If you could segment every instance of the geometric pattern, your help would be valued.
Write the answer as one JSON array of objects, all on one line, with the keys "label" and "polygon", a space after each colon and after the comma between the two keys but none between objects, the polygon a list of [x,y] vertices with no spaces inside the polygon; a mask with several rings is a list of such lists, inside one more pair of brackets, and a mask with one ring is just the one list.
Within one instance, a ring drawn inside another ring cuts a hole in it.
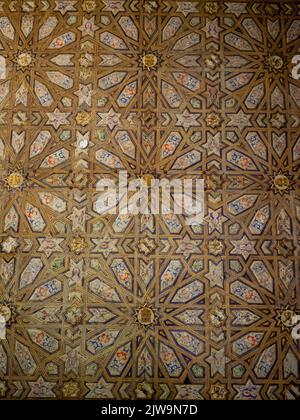
[{"label": "geometric pattern", "polygon": [[[299,343],[292,338],[291,316],[300,313],[300,169],[300,82],[292,78],[292,59],[300,52],[300,1],[124,1],[11,0],[0,2],[0,312],[7,321],[6,339],[0,340],[0,399],[217,399],[286,400],[299,398]],[[97,182],[106,176],[116,180],[121,169],[126,169],[131,179],[142,176],[183,178],[192,173],[205,179],[205,224],[187,226],[181,216],[102,216],[97,209]]]}]

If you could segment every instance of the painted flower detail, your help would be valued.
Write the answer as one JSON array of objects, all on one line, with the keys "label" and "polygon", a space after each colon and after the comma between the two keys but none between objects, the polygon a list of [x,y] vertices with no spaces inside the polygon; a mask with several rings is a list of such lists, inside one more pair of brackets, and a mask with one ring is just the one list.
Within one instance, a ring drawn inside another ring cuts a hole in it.
[{"label": "painted flower detail", "polygon": [[144,70],[153,71],[157,70],[158,66],[162,63],[161,55],[157,52],[153,52],[153,51],[148,52],[144,51],[141,56],[140,59],[140,64]]},{"label": "painted flower detail", "polygon": [[16,65],[17,69],[22,71],[25,72],[25,71],[30,69],[30,68],[34,67],[35,61],[35,54],[33,53],[29,50],[21,50],[14,54],[14,60],[13,60]]},{"label": "painted flower detail", "polygon": [[215,255],[222,255],[222,254],[224,250],[224,244],[222,241],[215,239],[211,241],[209,241],[208,246],[208,250],[210,254]]},{"label": "painted flower detail", "polygon": [[80,385],[76,382],[72,380],[69,381],[64,383],[62,389],[63,396],[66,398],[76,398],[79,396],[80,392]]},{"label": "painted flower detail", "polygon": [[84,239],[85,238],[78,237],[77,238],[73,238],[70,243],[70,250],[77,255],[81,254],[86,249],[87,245],[87,244]]},{"label": "painted flower detail", "polygon": [[207,115],[206,120],[207,125],[212,128],[216,128],[220,126],[221,122],[220,114],[212,113]]},{"label": "painted flower detail", "polygon": [[215,1],[207,1],[206,3],[205,1],[204,9],[207,13],[212,14],[216,14],[218,12],[219,6],[217,2]]},{"label": "painted flower detail", "polygon": [[18,191],[22,191],[27,185],[27,173],[26,175],[23,169],[17,168],[13,169],[11,167],[3,177],[4,187],[5,187],[7,191],[13,192]]},{"label": "painted flower detail", "polygon": [[277,327],[278,326],[280,327],[282,331],[291,331],[292,328],[296,325],[297,321],[296,322],[297,314],[295,308],[288,305],[286,306],[276,310],[277,313],[276,318]]},{"label": "painted flower detail", "polygon": [[138,325],[145,329],[151,328],[156,323],[158,318],[157,314],[157,310],[152,307],[154,306],[147,304],[149,303],[145,303],[145,304],[138,308],[135,315],[136,317],[136,321]]},{"label": "painted flower detail", "polygon": [[269,71],[270,72],[277,73],[281,73],[285,71],[287,67],[288,60],[284,57],[278,54],[269,54],[265,59],[265,66]]},{"label": "painted flower detail", "polygon": [[88,13],[90,13],[94,11],[96,9],[97,5],[95,1],[93,0],[84,0],[83,4],[82,5],[82,9]]},{"label": "painted flower detail", "polygon": [[86,126],[91,123],[92,118],[91,114],[88,112],[85,111],[78,113],[75,119],[78,125],[85,127]]},{"label": "painted flower detail", "polygon": [[225,400],[228,393],[228,390],[227,390],[225,385],[220,383],[217,383],[212,385],[209,392],[212,400]]},{"label": "painted flower detail", "polygon": [[272,180],[271,188],[274,192],[279,194],[281,195],[288,194],[293,188],[293,177],[288,173],[286,173],[281,171],[278,173],[274,173]]},{"label": "painted flower detail", "polygon": [[74,305],[70,307],[65,311],[64,315],[66,322],[74,326],[81,324],[84,318],[84,314],[82,308],[76,305]]}]

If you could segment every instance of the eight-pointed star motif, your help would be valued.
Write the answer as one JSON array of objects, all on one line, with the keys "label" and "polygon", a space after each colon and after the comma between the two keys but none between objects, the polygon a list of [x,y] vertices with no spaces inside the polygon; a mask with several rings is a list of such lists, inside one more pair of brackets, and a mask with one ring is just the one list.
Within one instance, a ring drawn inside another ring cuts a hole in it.
[{"label": "eight-pointed star motif", "polygon": [[213,376],[217,373],[220,373],[224,378],[225,376],[225,371],[226,365],[230,360],[225,354],[225,349],[223,348],[219,350],[213,349],[212,347],[210,356],[206,359],[207,361],[210,365],[211,372],[211,376]]},{"label": "eight-pointed star motif", "polygon": [[217,262],[219,263],[214,263],[213,261],[209,261],[209,271],[205,276],[210,282],[210,287],[214,287],[217,286],[222,288],[223,287],[224,279],[224,272],[223,261]]},{"label": "eight-pointed star motif", "polygon": [[248,255],[256,255],[257,253],[255,249],[256,243],[258,241],[253,241],[249,240],[247,236],[245,234],[242,239],[238,240],[232,240],[231,242],[234,247],[234,248],[231,252],[231,254],[242,255],[245,260],[250,256]]},{"label": "eight-pointed star motif", "polygon": [[58,11],[63,15],[65,15],[67,12],[76,11],[76,7],[75,6],[77,2],[76,0],[55,0],[56,7],[55,7],[54,11]]},{"label": "eight-pointed star motif", "polygon": [[125,0],[103,0],[103,3],[105,4],[105,8],[104,6],[103,11],[109,11],[113,13],[113,15],[115,15],[122,11],[125,11],[124,6]]},{"label": "eight-pointed star motif", "polygon": [[189,128],[194,127],[200,126],[198,119],[200,116],[200,114],[198,113],[190,113],[186,108],[184,112],[180,114],[176,114],[177,120],[176,126],[181,127],[183,127],[187,132]]},{"label": "eight-pointed star motif", "polygon": [[214,154],[215,155],[220,156],[221,154],[221,133],[219,132],[214,135],[212,133],[208,132],[207,135],[207,140],[203,147],[205,147],[207,151],[207,155],[210,156]]},{"label": "eight-pointed star motif", "polygon": [[39,252],[44,252],[48,258],[53,252],[63,252],[63,251],[60,245],[64,240],[64,238],[44,237],[46,238],[38,238],[38,241],[40,245],[38,251]]},{"label": "eight-pointed star motif", "polygon": [[87,388],[89,389],[89,393],[87,394],[87,398],[98,399],[109,399],[113,398],[112,389],[114,385],[114,384],[107,383],[102,377],[98,383],[86,383]]},{"label": "eight-pointed star motif", "polygon": [[238,113],[232,114],[228,114],[228,116],[230,120],[228,124],[228,126],[233,126],[238,127],[241,129],[243,129],[247,127],[251,127],[252,125],[250,120],[252,115],[246,114],[240,109]]},{"label": "eight-pointed star motif", "polygon": [[72,224],[72,231],[76,231],[76,229],[80,230],[85,233],[86,227],[86,221],[88,221],[92,217],[86,213],[86,208],[76,209],[78,208],[74,207],[72,208],[72,212],[68,217],[68,219],[71,220]]},{"label": "eight-pointed star motif", "polygon": [[219,233],[223,233],[223,225],[228,219],[227,217],[223,216],[222,212],[222,208],[220,208],[216,210],[215,211],[211,209],[208,210],[208,214],[205,218],[205,220],[208,224],[209,228],[209,233],[211,233],[215,231],[215,230],[219,232]]},{"label": "eight-pointed star motif", "polygon": [[234,387],[238,392],[236,396],[233,398],[236,400],[259,400],[261,399],[260,392],[262,385],[256,385],[251,381],[253,380],[249,379],[246,384],[238,385],[234,385]]},{"label": "eight-pointed star motif", "polygon": [[46,382],[42,376],[40,376],[35,382],[31,381],[29,381],[30,392],[28,396],[30,398],[55,398],[56,396],[54,392],[53,393],[53,389],[56,384],[55,382]]},{"label": "eight-pointed star motif", "polygon": [[96,246],[95,247],[93,251],[94,252],[96,252],[103,253],[106,258],[109,254],[118,252],[118,246],[117,248],[118,240],[119,239],[113,239],[107,236],[106,237],[97,239],[92,239],[92,240]]},{"label": "eight-pointed star motif", "polygon": [[73,373],[77,375],[79,371],[80,363],[84,358],[81,353],[80,345],[79,347],[73,348],[67,345],[66,347],[66,351],[64,355],[60,357],[64,362],[64,368],[65,374]]},{"label": "eight-pointed star motif", "polygon": [[78,104],[79,106],[83,105],[92,106],[92,94],[93,96],[92,84],[85,85],[83,84],[79,84],[79,89],[75,92],[74,93],[79,99]]},{"label": "eight-pointed star motif", "polygon": [[51,125],[57,130],[60,126],[65,125],[69,125],[68,117],[72,114],[71,113],[61,112],[57,107],[54,112],[47,113],[48,119],[47,124],[50,125]]},{"label": "eight-pointed star motif", "polygon": [[117,125],[121,125],[120,124],[121,113],[117,113],[112,107],[109,111],[109,112],[102,113],[98,113],[98,115],[100,118],[100,120],[97,125],[100,126],[108,126],[112,131]]},{"label": "eight-pointed star motif", "polygon": [[100,28],[96,25],[95,24],[95,16],[94,16],[89,19],[86,19],[84,16],[82,25],[78,28],[82,33],[82,37],[87,36],[95,37],[95,32]]},{"label": "eight-pointed star motif", "polygon": [[70,262],[70,270],[65,274],[66,276],[69,280],[69,286],[75,286],[73,285],[81,286],[82,284],[83,279],[84,275],[84,261],[83,259],[78,261],[78,262],[71,259]]},{"label": "eight-pointed star motif", "polygon": [[203,30],[205,33],[207,38],[213,37],[214,38],[218,39],[219,37],[219,33],[223,31],[222,30],[219,26],[218,23],[218,18],[216,18],[212,21],[206,18],[206,25],[203,29]]},{"label": "eight-pointed star motif", "polygon": [[200,246],[202,244],[202,240],[199,240],[191,239],[189,235],[187,233],[184,238],[176,241],[178,245],[176,252],[178,254],[183,254],[186,259],[187,259],[193,254],[199,254],[201,253]]}]

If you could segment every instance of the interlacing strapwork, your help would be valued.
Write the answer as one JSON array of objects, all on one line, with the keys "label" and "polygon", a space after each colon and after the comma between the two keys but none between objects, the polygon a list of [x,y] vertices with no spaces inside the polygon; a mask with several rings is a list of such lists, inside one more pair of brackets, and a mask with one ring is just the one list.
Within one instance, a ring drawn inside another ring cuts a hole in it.
[{"label": "interlacing strapwork", "polygon": [[[164,1],[10,0],[0,3],[0,399],[78,398],[91,399],[292,399],[299,398],[299,342],[292,333],[299,315],[299,244],[300,82],[299,77],[300,1]],[[120,171],[127,171],[130,179],[143,179],[148,186],[152,179],[182,179],[198,177],[205,180],[205,216],[203,224],[186,225],[184,215],[99,214],[97,184],[106,177],[116,182]]]}]

